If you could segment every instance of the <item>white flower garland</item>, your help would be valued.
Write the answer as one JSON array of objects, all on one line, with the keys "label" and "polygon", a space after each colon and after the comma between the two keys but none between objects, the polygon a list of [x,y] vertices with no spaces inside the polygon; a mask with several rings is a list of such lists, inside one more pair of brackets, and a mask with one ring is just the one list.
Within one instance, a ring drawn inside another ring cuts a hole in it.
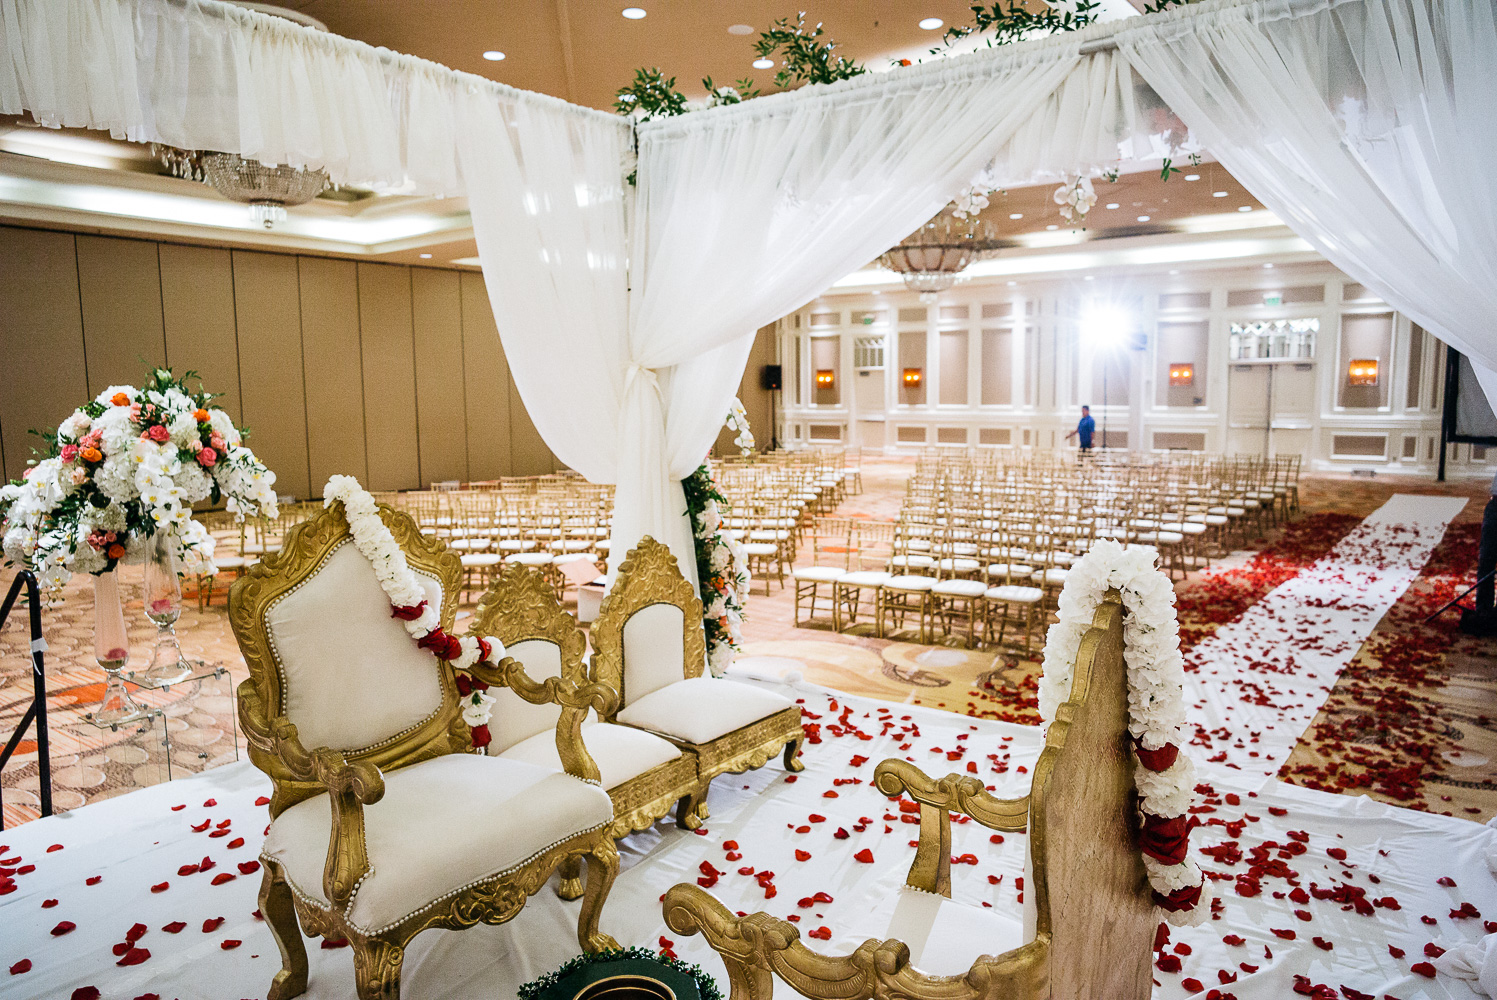
[{"label": "white flower garland", "polygon": [[[505,647],[497,638],[468,635],[454,638],[441,629],[439,611],[431,607],[414,572],[408,566],[405,555],[380,516],[374,498],[351,476],[333,475],[324,489],[324,507],[342,502],[354,544],[371,565],[397,616],[413,639],[439,657],[449,660],[454,670],[465,673],[479,661],[495,662],[505,655]],[[487,728],[495,699],[486,693],[487,685],[466,675],[459,678],[464,721],[475,730],[475,745],[481,747],[488,742]]]},{"label": "white flower garland", "polygon": [[[1194,799],[1195,773],[1193,762],[1180,748],[1186,744],[1183,658],[1180,654],[1173,585],[1155,566],[1156,552],[1152,547],[1124,547],[1112,539],[1098,539],[1087,554],[1071,566],[1059,599],[1058,622],[1048,631],[1039,690],[1039,710],[1047,725],[1070,695],[1074,666],[1083,636],[1091,626],[1095,611],[1110,587],[1119,590],[1125,610],[1125,660],[1128,674],[1130,728],[1138,753],[1135,780],[1146,825],[1169,827],[1178,840],[1189,835],[1188,811]],[[1167,864],[1145,852],[1147,875],[1170,923],[1183,927],[1202,923],[1210,914],[1210,885],[1197,865],[1187,858],[1176,864]],[[1192,902],[1159,898],[1198,888],[1201,895]]]}]

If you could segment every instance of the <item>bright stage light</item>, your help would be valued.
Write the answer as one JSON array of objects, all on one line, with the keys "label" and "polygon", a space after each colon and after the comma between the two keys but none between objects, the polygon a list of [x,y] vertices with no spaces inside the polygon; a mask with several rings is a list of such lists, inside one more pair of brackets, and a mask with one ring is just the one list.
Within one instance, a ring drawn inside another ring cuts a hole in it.
[{"label": "bright stage light", "polygon": [[1082,313],[1080,328],[1083,340],[1093,348],[1111,348],[1122,344],[1131,332],[1132,318],[1126,310],[1114,304],[1094,303]]}]

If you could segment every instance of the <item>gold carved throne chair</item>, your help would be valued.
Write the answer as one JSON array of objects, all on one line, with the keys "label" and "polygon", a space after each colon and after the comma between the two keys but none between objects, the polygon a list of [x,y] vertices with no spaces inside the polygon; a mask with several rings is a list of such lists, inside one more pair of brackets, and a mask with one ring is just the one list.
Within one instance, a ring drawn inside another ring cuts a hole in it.
[{"label": "gold carved throne chair", "polygon": [[[771,1000],[776,976],[812,1000],[862,1000],[891,997],[937,1000],[1147,1000],[1151,993],[1151,946],[1157,917],[1138,845],[1136,799],[1129,742],[1122,609],[1114,590],[1099,608],[1079,650],[1070,697],[1048,729],[1029,795],[1004,801],[987,794],[978,778],[955,773],[936,781],[901,759],[884,760],[875,771],[875,784],[888,796],[907,795],[920,804],[920,833],[915,858],[883,940],[870,939],[847,955],[821,955],[801,944],[796,926],[761,911],[739,918],[697,885],[678,884],[665,893],[665,923],[678,934],[702,933],[729,970],[732,1000]],[[951,811],[997,831],[1029,831],[1023,912],[1004,913],[951,899]]]},{"label": "gold carved throne chair", "polygon": [[[598,770],[577,735],[588,707],[607,710],[616,699],[598,684],[580,690],[570,680],[529,681],[512,658],[472,669],[479,680],[560,704],[556,741],[567,772],[474,753],[450,665],[418,647],[396,618],[369,561],[354,546],[341,503],[291,530],[281,551],[266,557],[235,582],[230,594],[230,620],[251,675],[239,688],[239,709],[252,761],[274,781],[259,901],[284,959],[267,996],[285,1000],[306,991],[308,970],[302,932],[351,943],[360,1000],[399,997],[401,964],[408,941],[427,928],[459,929],[511,920],[557,868],[587,859],[587,889],[577,930],[581,947],[591,952],[617,946],[598,930],[598,918],[618,867],[611,801],[598,782]],[[452,627],[462,570],[459,558],[439,541],[422,535],[411,517],[382,505],[378,509],[447,629]]]},{"label": "gold carved throne chair", "polygon": [[705,650],[701,601],[690,582],[683,577],[669,548],[647,536],[627,555],[591,629],[593,680],[620,692],[620,709],[607,720],[658,734],[696,757],[697,789],[679,802],[678,824],[692,830],[708,815],[705,798],[711,782],[718,774],[749,771],[782,754],[787,770],[802,771],[798,755],[804,739],[798,707],[781,695],[750,685],[704,676]]},{"label": "gold carved throne chair", "polygon": [[[698,783],[695,757],[664,738],[640,729],[600,721],[592,714],[581,729],[585,743],[599,764],[602,786],[613,800],[614,818],[610,832],[615,839],[646,828],[669,813],[677,801],[694,793]],[[575,619],[557,603],[552,586],[539,571],[514,564],[506,569],[481,601],[476,616],[475,632],[498,638],[531,678],[563,677],[584,687],[588,682],[584,657],[586,643]],[[486,749],[489,754],[559,770],[563,769],[552,734],[562,709],[552,704],[530,704],[512,691],[496,691],[492,741]],[[569,868],[560,893],[565,898],[574,898],[582,891]]]}]

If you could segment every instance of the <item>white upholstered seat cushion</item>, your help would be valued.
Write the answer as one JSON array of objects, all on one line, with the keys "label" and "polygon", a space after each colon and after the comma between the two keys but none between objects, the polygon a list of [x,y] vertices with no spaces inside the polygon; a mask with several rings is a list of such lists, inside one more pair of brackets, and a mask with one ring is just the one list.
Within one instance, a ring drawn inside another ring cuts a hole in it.
[{"label": "white upholstered seat cushion", "polygon": [[554,561],[554,554],[547,552],[523,552],[505,557],[505,562],[526,566],[534,567],[548,565]]},{"label": "white upholstered seat cushion", "polygon": [[1042,589],[1013,585],[990,587],[985,596],[990,600],[995,600],[1010,603],[1033,603],[1042,599],[1043,593]]},{"label": "white upholstered seat cushion", "polygon": [[[627,726],[597,722],[583,725],[582,731],[583,743],[598,766],[603,787],[609,790],[681,754],[676,746],[654,734]],[[556,745],[554,728],[536,734],[507,749],[500,755],[505,759],[516,760],[558,771],[564,770]]]},{"label": "white upholstered seat cushion", "polygon": [[[381,743],[411,729],[440,709],[442,697],[437,663],[428,651],[418,648],[399,620],[392,618],[390,602],[370,564],[349,539],[339,544],[306,579],[276,600],[263,615],[281,677],[283,706],[277,706],[296,727],[302,743],[309,748],[360,749]],[[431,607],[441,607],[442,590],[438,581],[415,570]]]},{"label": "white upholstered seat cushion", "polygon": [[844,571],[829,567],[813,567],[802,567],[794,569],[791,575],[796,580],[811,582],[835,582],[846,575]]},{"label": "white upholstered seat cushion", "polygon": [[[451,754],[383,773],[386,792],[380,801],[364,808],[366,843],[371,870],[357,887],[348,911],[350,923],[362,933],[375,934],[470,884],[518,867],[542,851],[581,832],[596,829],[612,820],[612,803],[602,787],[530,763],[469,754]],[[292,806],[272,822],[261,855],[282,865],[294,890],[324,908],[328,905],[322,884],[330,837],[331,810],[325,793]]]},{"label": "white upholstered seat cushion", "polygon": [[1024,939],[1023,913],[963,904],[936,894],[902,886],[899,890],[895,909],[885,936],[904,942],[909,947],[911,963],[922,972],[938,976],[958,976],[966,974],[978,958],[984,955],[999,955],[1021,945]]},{"label": "white upholstered seat cushion", "polygon": [[837,583],[860,587],[878,587],[884,585],[892,578],[892,574],[884,571],[856,571],[847,574],[839,579]]},{"label": "white upholstered seat cushion", "polygon": [[975,598],[984,596],[987,589],[986,585],[982,581],[972,580],[943,580],[936,583],[932,589],[933,593],[940,596]]},{"label": "white upholstered seat cushion", "polygon": [[617,721],[692,743],[705,743],[792,706],[792,702],[780,695],[752,686],[705,676],[674,682],[632,702],[616,716]]},{"label": "white upholstered seat cushion", "polygon": [[908,575],[893,576],[882,584],[886,589],[899,591],[918,592],[929,591],[937,581],[931,577]]}]

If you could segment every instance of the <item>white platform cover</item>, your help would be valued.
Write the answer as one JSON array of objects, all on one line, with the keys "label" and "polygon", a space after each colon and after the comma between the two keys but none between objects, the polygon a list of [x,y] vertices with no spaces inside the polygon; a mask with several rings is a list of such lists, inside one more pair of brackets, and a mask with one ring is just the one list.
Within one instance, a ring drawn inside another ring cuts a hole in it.
[{"label": "white platform cover", "polygon": [[[673,883],[718,877],[712,889],[731,909],[798,916],[803,933],[826,926],[832,936],[815,947],[845,953],[866,937],[884,937],[898,903],[917,828],[867,784],[876,762],[891,755],[911,759],[935,775],[972,766],[1002,796],[1023,792],[1040,745],[1039,730],[746,677],[737,681],[800,701],[815,735],[803,754],[808,769],[792,780],[776,765],[714,782],[708,827],[694,835],[664,824],[622,841],[623,870],[603,915],[602,928],[626,944],[660,945],[663,934],[681,956],[726,977],[700,938],[671,939],[660,920],[659,895]],[[279,961],[269,933],[253,916],[258,876],[233,867],[254,857],[263,834],[268,782],[246,762],[136,792],[0,834],[5,865],[36,865],[0,903],[0,971],[27,957],[36,967],[0,982],[5,997],[56,998],[86,984],[126,998],[150,991],[187,1000],[262,995]],[[1198,853],[1232,838],[1244,854],[1267,842],[1283,846],[1303,834],[1307,851],[1288,862],[1304,885],[1346,882],[1401,904],[1363,917],[1331,899],[1294,903],[1283,879],[1264,878],[1262,894],[1244,898],[1223,881],[1221,919],[1172,937],[1191,948],[1180,974],[1155,973],[1161,1000],[1184,998],[1186,977],[1248,1000],[1293,997],[1294,975],[1383,997],[1473,998],[1467,982],[1443,976],[1433,981],[1409,972],[1429,941],[1448,948],[1483,938],[1482,920],[1450,918],[1449,911],[1469,901],[1487,917],[1497,916],[1497,887],[1484,858],[1497,844],[1497,831],[1474,823],[1286,785],[1232,759],[1198,765],[1214,811],[1204,817],[1243,826],[1235,836],[1219,825],[1198,829],[1191,839],[1203,868],[1229,875],[1246,870]],[[510,1000],[519,986],[574,955],[577,907],[544,893],[508,926],[421,935],[407,954],[407,996]],[[952,854],[977,860],[953,865],[954,898],[1018,918],[1015,879],[1023,875],[1024,836],[1011,834],[995,845],[986,830],[970,823],[954,825]],[[1306,701],[1320,702],[1328,674],[1345,664],[1374,616],[1403,589],[1397,584],[1371,598],[1358,590],[1355,603],[1374,609],[1328,615],[1316,625],[1335,660],[1297,658],[1275,682],[1301,684]],[[1403,542],[1384,527],[1397,521],[1416,529],[1420,546],[1434,530],[1423,517],[1440,500],[1398,497],[1370,519],[1363,559],[1380,560],[1373,539]],[[350,952],[312,948],[310,999],[354,997]],[[150,928],[140,942],[153,956],[139,967],[117,968],[111,948],[137,920]],[[1236,680],[1251,680],[1244,653],[1212,662],[1224,705]],[[207,855],[218,864],[213,873],[178,877],[177,868]],[[1316,576],[1316,566],[1259,603],[1274,602]],[[742,867],[775,872],[773,899]],[[57,938],[48,933],[61,919],[77,922],[77,930]],[[177,919],[189,925],[177,936],[159,929]],[[225,924],[204,934],[201,921],[220,916]],[[211,877],[224,870],[236,879],[213,887]],[[854,856],[866,847],[875,859],[865,865]],[[1238,980],[1219,986],[1219,969]],[[229,836],[209,836],[226,820]],[[1326,853],[1344,849],[1346,865]],[[1401,558],[1424,561],[1411,547]],[[726,842],[742,857],[729,862]]]}]

